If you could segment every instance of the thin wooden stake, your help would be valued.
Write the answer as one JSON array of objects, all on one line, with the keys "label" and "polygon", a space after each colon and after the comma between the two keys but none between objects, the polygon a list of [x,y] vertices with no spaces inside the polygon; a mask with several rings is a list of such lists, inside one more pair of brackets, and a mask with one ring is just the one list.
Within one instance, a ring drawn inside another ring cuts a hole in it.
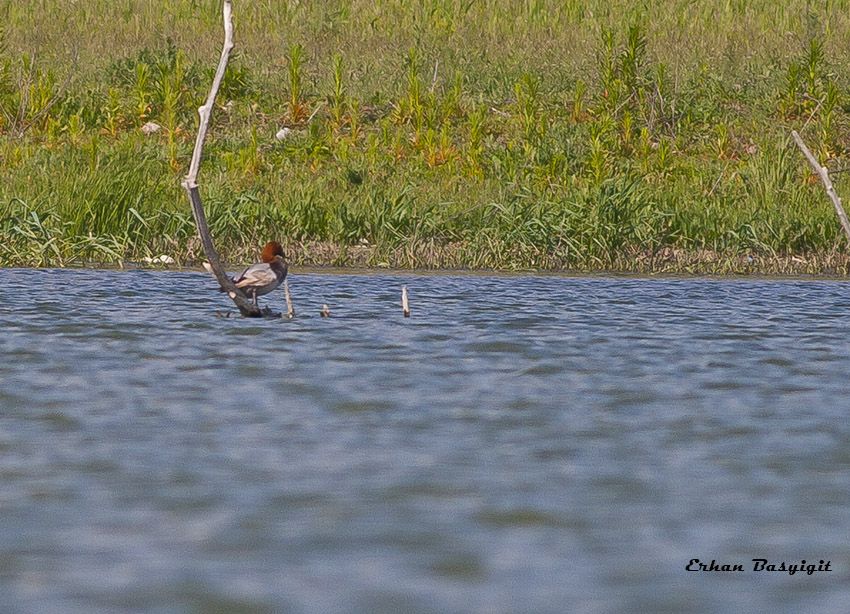
[{"label": "thin wooden stake", "polygon": [[833,204],[842,227],[849,242],[850,240],[850,222],[844,209],[840,198],[835,191],[826,167],[822,166],[805,144],[798,133],[792,130],[792,137],[820,178],[825,187],[827,193]]},{"label": "thin wooden stake", "polygon": [[284,281],[284,286],[285,296],[287,308],[287,318],[291,319],[295,317],[295,312],[289,288],[287,281]]},{"label": "thin wooden stake", "polygon": [[408,291],[406,286],[402,286],[402,302],[403,314],[405,318],[410,317],[410,313],[408,295]]},{"label": "thin wooden stake", "polygon": [[252,317],[260,317],[267,314],[250,300],[245,295],[232,281],[225,271],[213,243],[198,188],[197,179],[200,167],[203,147],[216,97],[225,73],[230,53],[233,47],[233,33],[231,0],[223,0],[223,16],[225,39],[219,63],[205,104],[198,109],[200,121],[189,171],[182,184],[187,193],[204,251],[213,273],[220,285],[234,302],[243,316]]}]

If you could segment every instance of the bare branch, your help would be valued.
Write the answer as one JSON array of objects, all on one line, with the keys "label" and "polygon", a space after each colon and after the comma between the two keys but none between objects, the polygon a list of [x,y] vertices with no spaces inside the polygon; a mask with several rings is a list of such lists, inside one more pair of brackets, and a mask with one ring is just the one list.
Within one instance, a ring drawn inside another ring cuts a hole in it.
[{"label": "bare branch", "polygon": [[321,101],[317,106],[315,109],[308,118],[306,122],[309,125],[319,111],[324,107],[325,103],[325,101]]},{"label": "bare branch", "polygon": [[212,240],[198,188],[197,179],[202,155],[202,151],[216,97],[225,73],[230,53],[233,47],[233,33],[231,0],[224,0],[223,15],[225,39],[219,63],[205,104],[199,108],[200,122],[189,171],[182,184],[187,192],[198,232],[207,259],[218,282],[234,302],[243,316],[260,317],[267,314],[251,302],[234,284],[230,277],[226,274]]},{"label": "bare branch", "polygon": [[805,144],[796,130],[791,132],[792,136],[796,143],[820,178],[825,187],[827,193],[835,208],[837,216],[848,239],[850,242],[850,222],[844,209],[840,198],[837,194],[829,177],[829,173],[827,168],[822,166]]},{"label": "bare branch", "polygon": [[205,104],[199,108],[200,123],[189,171],[184,184],[195,187],[200,166],[202,150],[209,124],[210,119],[217,94],[224,76],[231,51],[234,47],[233,36],[232,13],[231,0],[224,0],[223,13],[225,39],[217,69]]}]

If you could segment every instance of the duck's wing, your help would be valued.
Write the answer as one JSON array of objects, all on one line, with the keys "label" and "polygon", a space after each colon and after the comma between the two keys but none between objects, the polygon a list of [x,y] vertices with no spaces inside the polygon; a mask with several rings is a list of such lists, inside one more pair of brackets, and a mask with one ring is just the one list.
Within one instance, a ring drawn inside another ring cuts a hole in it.
[{"label": "duck's wing", "polygon": [[240,288],[245,287],[254,287],[265,286],[271,284],[276,283],[277,277],[275,273],[267,263],[259,263],[251,266],[244,270],[240,276],[234,280],[235,285]]},{"label": "duck's wing", "polygon": [[234,283],[238,283],[246,278],[246,276],[250,276],[252,274],[252,270],[257,267],[263,264],[255,264],[250,266],[245,269],[238,275],[233,277],[232,280]]}]

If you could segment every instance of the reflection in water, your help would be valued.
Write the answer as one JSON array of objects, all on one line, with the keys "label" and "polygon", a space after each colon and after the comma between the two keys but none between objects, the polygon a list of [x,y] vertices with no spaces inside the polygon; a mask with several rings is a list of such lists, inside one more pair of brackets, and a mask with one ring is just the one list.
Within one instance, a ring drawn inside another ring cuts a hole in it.
[{"label": "reflection in water", "polygon": [[[850,427],[847,420],[846,375],[850,370],[850,293],[838,282],[599,279],[539,277],[293,275],[291,284],[299,315],[295,320],[259,321],[215,318],[215,311],[229,307],[202,273],[0,270],[0,594],[12,612],[233,611],[355,612],[503,612],[749,610],[757,604],[781,611],[836,610],[850,598],[846,577],[850,566]],[[803,577],[685,572],[690,558],[737,563],[756,559],[831,559],[834,572]],[[410,287],[413,318],[401,318],[400,285]],[[319,318],[321,304],[329,303],[333,317]]]}]

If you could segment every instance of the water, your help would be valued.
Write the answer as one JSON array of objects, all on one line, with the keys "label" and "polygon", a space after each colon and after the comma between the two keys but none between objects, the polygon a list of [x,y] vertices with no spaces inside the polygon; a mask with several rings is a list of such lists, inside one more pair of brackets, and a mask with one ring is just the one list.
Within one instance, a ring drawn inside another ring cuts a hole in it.
[{"label": "water", "polygon": [[[215,317],[230,306],[202,273],[0,270],[0,592],[3,612],[481,612],[752,611],[845,611],[850,595],[850,429],[847,375],[850,371],[850,290],[841,282],[382,275],[295,275],[291,284],[299,315],[292,322]],[[832,572],[812,575],[752,572],[750,559],[831,561]],[[691,558],[745,564],[745,573],[685,572]],[[402,319],[398,303],[401,284],[410,286],[413,318]],[[331,319],[317,316],[322,303],[331,305]]]}]

